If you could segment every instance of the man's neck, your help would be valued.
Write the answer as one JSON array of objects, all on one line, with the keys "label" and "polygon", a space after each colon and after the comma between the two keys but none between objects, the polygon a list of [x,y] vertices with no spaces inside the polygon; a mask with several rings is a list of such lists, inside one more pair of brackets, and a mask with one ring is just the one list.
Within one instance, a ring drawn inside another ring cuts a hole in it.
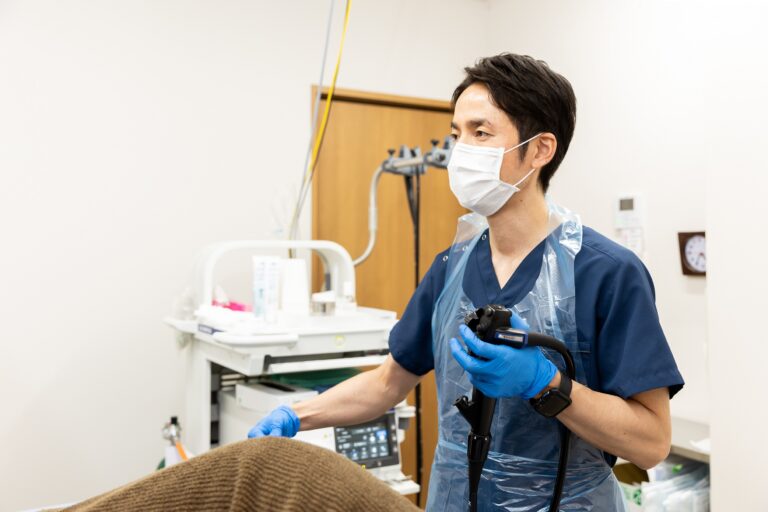
[{"label": "man's neck", "polygon": [[537,187],[530,190],[526,189],[514,195],[502,209],[487,219],[490,230],[490,242],[492,251],[494,255],[517,257],[527,254],[530,250],[541,242],[548,235],[548,209],[544,195]]}]

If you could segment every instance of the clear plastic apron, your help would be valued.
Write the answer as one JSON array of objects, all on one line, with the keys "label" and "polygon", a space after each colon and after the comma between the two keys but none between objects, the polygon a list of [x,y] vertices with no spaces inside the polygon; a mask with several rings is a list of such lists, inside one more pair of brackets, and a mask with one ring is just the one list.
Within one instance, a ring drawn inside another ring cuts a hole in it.
[{"label": "clear plastic apron", "polygon": [[[487,228],[486,219],[474,213],[460,217],[456,238],[448,254],[445,286],[436,303],[432,320],[433,349],[438,401],[439,437],[431,473],[427,510],[434,511],[468,511],[468,485],[466,443],[469,425],[452,404],[459,396],[471,394],[471,386],[463,370],[450,354],[449,339],[458,336],[458,328],[467,313],[486,304],[472,304],[463,289],[464,274],[469,256]],[[515,397],[498,399],[492,427],[492,444],[483,472],[478,495],[478,510],[526,511],[547,511],[550,503],[557,471],[560,444],[559,421],[542,416],[533,410],[527,400]],[[533,288],[514,310],[527,321],[532,331],[548,334],[566,343],[574,358],[577,382],[586,383],[585,365],[589,364],[590,343],[578,341],[575,317],[574,260],[582,245],[582,226],[578,216],[549,202],[550,235],[546,239],[541,271]],[[601,451],[573,434],[571,440],[570,457],[560,510],[575,511],[625,511],[622,492]],[[545,354],[564,372],[564,365],[559,354],[545,350]]]}]

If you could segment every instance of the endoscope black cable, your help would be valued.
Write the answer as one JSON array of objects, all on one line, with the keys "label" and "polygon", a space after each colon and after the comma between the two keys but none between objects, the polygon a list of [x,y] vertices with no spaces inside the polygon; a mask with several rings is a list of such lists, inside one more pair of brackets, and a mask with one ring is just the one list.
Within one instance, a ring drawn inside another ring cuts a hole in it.
[{"label": "endoscope black cable", "polygon": [[[571,431],[560,422],[560,448],[558,468],[552,500],[549,510],[549,512],[557,512],[562,496],[569,457],[570,447]],[[566,366],[566,372],[569,378],[575,381],[575,366],[570,353],[563,343],[550,336],[539,333],[528,333],[528,345],[552,349],[562,356]]]}]

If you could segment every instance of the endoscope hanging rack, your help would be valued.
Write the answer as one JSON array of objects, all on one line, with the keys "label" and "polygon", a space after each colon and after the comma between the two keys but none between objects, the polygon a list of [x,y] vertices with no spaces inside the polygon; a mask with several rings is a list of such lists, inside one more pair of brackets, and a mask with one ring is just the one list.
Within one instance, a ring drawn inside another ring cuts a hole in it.
[{"label": "endoscope hanging rack", "polygon": [[[449,161],[453,143],[452,137],[446,136],[440,148],[440,141],[436,139],[431,140],[432,148],[423,156],[419,147],[409,148],[403,144],[396,158],[394,149],[389,149],[389,158],[383,161],[375,171],[371,180],[369,200],[369,240],[366,248],[362,255],[353,261],[354,266],[362,264],[371,255],[376,243],[376,234],[378,225],[376,199],[379,181],[383,173],[399,175],[404,177],[414,236],[414,288],[418,287],[420,276],[420,229],[419,225],[420,213],[420,176],[426,172],[427,167],[446,169]],[[420,384],[415,389],[416,413],[415,417],[416,437],[416,481],[422,487],[423,459],[421,423],[421,399]],[[420,492],[417,499],[420,500]]]}]

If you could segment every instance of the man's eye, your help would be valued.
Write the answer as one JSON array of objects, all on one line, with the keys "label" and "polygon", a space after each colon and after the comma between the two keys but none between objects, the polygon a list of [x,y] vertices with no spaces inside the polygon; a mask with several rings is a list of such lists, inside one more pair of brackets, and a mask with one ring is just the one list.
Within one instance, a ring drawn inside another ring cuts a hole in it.
[{"label": "man's eye", "polygon": [[458,135],[455,133],[451,133],[450,136],[452,140],[456,141],[458,139]]},{"label": "man's eye", "polygon": [[477,130],[475,134],[476,137],[481,137],[479,138],[486,137],[490,134],[486,132],[479,130]]}]

